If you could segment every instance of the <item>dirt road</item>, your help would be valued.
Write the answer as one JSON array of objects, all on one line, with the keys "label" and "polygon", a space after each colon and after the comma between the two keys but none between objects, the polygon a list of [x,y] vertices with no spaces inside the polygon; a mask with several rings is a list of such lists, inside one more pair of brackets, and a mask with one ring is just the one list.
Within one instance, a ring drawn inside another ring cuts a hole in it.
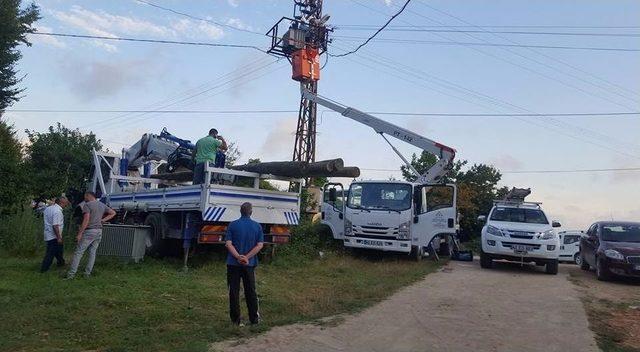
[{"label": "dirt road", "polygon": [[469,351],[598,351],[595,339],[588,327],[587,317],[574,286],[568,279],[566,267],[562,267],[558,276],[546,275],[538,269],[499,263],[494,270],[481,270],[477,262],[471,263],[452,262],[440,272],[429,275],[422,281],[395,294],[387,300],[358,314],[346,317],[336,326],[308,325],[292,325],[273,329],[265,334],[248,340],[224,342],[213,346],[211,350],[236,351]]}]

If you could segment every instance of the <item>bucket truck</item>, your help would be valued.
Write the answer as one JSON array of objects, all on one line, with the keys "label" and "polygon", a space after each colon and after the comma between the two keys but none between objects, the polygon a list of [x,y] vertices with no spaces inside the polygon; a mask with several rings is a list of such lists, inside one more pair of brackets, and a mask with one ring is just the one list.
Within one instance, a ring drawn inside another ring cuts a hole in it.
[{"label": "bucket truck", "polygon": [[[343,116],[370,127],[386,141],[418,179],[414,182],[408,182],[391,180],[359,181],[352,182],[347,192],[341,183],[330,183],[325,186],[325,200],[322,206],[322,221],[331,231],[335,239],[343,241],[345,247],[397,252],[409,253],[418,260],[423,257],[432,243],[440,244],[440,238],[446,243],[450,251],[456,244],[457,214],[456,201],[457,189],[455,184],[444,184],[438,182],[448,171],[455,156],[455,150],[449,147],[366,113],[331,100],[313,93],[302,86],[301,91],[303,97],[316,103],[339,113]],[[390,142],[387,135],[436,155],[439,159],[432,167],[423,174],[419,174],[408,161]]]}]

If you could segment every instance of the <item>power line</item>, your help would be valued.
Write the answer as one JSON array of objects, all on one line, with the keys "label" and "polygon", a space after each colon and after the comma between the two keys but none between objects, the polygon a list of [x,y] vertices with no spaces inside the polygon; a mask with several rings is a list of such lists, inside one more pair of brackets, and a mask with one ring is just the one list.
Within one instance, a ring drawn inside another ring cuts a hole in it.
[{"label": "power line", "polygon": [[177,41],[153,39],[133,38],[117,37],[101,36],[87,35],[62,33],[38,32],[34,32],[33,35],[38,35],[62,37],[93,39],[120,41],[138,42],[153,43],[166,44],[189,45],[199,46],[218,47],[243,48],[248,48],[257,50],[265,53],[265,51],[256,46],[235,44],[227,44],[203,42]]},{"label": "power line", "polygon": [[[607,172],[630,171],[640,171],[640,167],[635,168],[613,168],[591,169],[581,169],[559,170],[518,170],[498,171],[502,174],[534,174],[557,173],[592,173]],[[370,168],[360,168],[361,170],[368,171],[393,172],[402,171],[398,169]]]},{"label": "power line", "polygon": [[[403,44],[407,43],[412,44],[424,44],[447,45],[474,46],[505,47],[530,48],[543,49],[553,49],[576,50],[599,51],[609,51],[632,52],[640,52],[640,49],[626,48],[600,47],[567,46],[553,45],[536,45],[514,44],[491,43],[487,42],[478,43],[478,42],[443,41],[419,40],[392,38],[375,38],[373,42],[383,42]],[[340,39],[345,38],[356,40],[365,39],[364,37],[348,36],[333,36],[331,37]]]},{"label": "power line", "polygon": [[228,28],[239,31],[264,36],[264,34],[255,31],[226,24],[209,19],[196,16],[186,13],[169,8],[165,7],[143,0],[134,0],[136,1],[150,6],[159,9],[196,20],[211,23],[223,27]]},{"label": "power line", "polygon": [[328,53],[329,56],[342,57],[352,54],[356,52],[367,44],[373,39],[383,30],[398,16],[402,13],[411,1],[412,0],[407,0],[405,3],[397,13],[391,16],[385,24],[377,30],[374,34],[364,41],[364,42],[354,49],[348,52],[338,55],[332,55]]},{"label": "power line", "polygon": [[[603,26],[593,25],[589,26],[587,25],[583,26],[563,25],[424,25],[412,26],[395,25],[387,27],[390,29],[401,28],[473,28],[477,27],[490,28],[554,28],[577,29],[640,29],[640,26]],[[372,29],[377,28],[377,25],[371,24],[335,24],[336,28],[348,27],[361,28],[367,28]]]},{"label": "power line", "polygon": [[[6,112],[41,113],[147,113],[170,114],[265,114],[292,113],[299,112],[296,110],[82,110],[48,109],[7,109]],[[433,113],[411,112],[377,111],[368,111],[369,114],[384,115],[406,116],[447,117],[512,117],[516,116],[527,117],[553,116],[556,117],[578,117],[601,116],[639,116],[640,112],[608,112],[586,113],[555,113],[523,114],[519,113],[507,114],[471,113]],[[323,110],[323,112],[334,112],[331,110]]]},{"label": "power line", "polygon": [[[402,29],[387,29],[388,32],[414,32],[437,33],[471,33],[494,34],[506,34],[529,35],[538,35],[561,36],[593,36],[616,37],[640,37],[640,34],[632,33],[607,33],[585,32],[546,32],[524,31],[504,31],[470,30],[448,29],[435,29],[406,28]],[[362,30],[370,30],[366,28],[343,28],[343,30],[357,31]]]}]

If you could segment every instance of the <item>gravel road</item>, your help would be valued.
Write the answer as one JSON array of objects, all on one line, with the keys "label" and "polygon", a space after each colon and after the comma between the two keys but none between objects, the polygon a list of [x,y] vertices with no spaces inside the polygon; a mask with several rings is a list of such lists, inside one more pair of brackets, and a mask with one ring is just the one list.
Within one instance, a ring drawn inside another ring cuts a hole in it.
[{"label": "gravel road", "polygon": [[586,315],[574,286],[568,279],[567,266],[562,265],[558,276],[544,274],[539,269],[498,262],[494,270],[481,270],[478,263],[451,262],[439,272],[429,275],[419,282],[398,292],[385,301],[358,314],[348,316],[335,326],[300,324],[275,328],[264,334],[243,341],[228,341],[212,345],[212,351],[432,351],[578,351],[585,352],[598,350],[593,334],[589,329]]}]

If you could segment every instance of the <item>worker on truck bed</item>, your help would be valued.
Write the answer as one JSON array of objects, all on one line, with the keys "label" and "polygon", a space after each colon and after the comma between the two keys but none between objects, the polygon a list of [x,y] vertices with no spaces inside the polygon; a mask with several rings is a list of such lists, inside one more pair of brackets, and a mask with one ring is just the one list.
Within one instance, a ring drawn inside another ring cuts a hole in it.
[{"label": "worker on truck bed", "polygon": [[232,323],[242,326],[240,307],[240,282],[242,281],[244,288],[244,293],[249,315],[250,324],[258,324],[260,320],[258,309],[258,301],[255,283],[255,268],[258,264],[257,255],[263,247],[264,237],[261,225],[250,218],[252,214],[252,203],[245,202],[241,205],[240,212],[242,217],[230,223],[227,229],[225,241],[228,252],[227,262],[227,281],[229,293],[230,316]]},{"label": "worker on truck bed", "polygon": [[204,173],[206,162],[216,163],[216,154],[220,151],[227,151],[227,144],[225,140],[222,136],[218,135],[218,131],[214,128],[209,130],[209,134],[196,142],[195,160],[195,164],[193,176],[193,184],[200,184],[204,183]]}]

